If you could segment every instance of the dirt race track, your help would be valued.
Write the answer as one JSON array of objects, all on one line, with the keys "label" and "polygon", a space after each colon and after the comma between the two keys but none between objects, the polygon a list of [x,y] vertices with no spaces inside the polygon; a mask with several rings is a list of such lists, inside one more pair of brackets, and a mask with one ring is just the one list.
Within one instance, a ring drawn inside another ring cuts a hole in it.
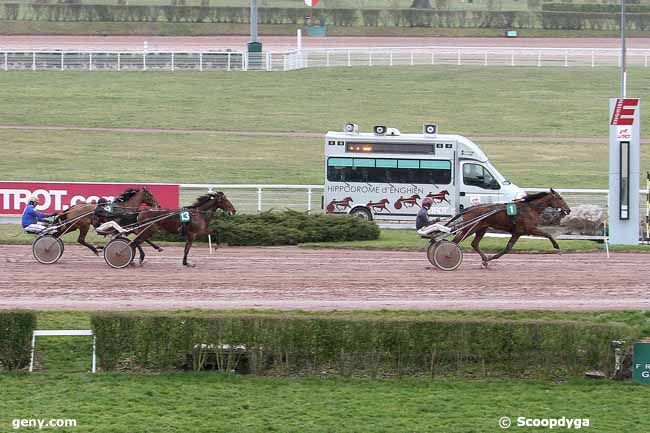
[{"label": "dirt race track", "polygon": [[193,247],[191,257],[197,268],[183,268],[181,264],[182,248],[169,246],[161,254],[149,249],[145,266],[118,270],[109,268],[102,259],[75,245],[67,245],[62,259],[55,265],[40,265],[32,258],[30,246],[4,246],[0,247],[0,308],[67,309],[99,310],[208,308],[213,309],[258,308],[324,310],[377,309],[518,309],[583,310],[620,309],[650,309],[649,283],[645,271],[650,260],[649,254],[615,253],[608,259],[604,253],[549,255],[512,254],[494,262],[488,270],[482,269],[476,254],[467,254],[459,271],[447,272],[432,269],[423,252],[329,250],[312,250],[293,247],[263,248],[221,248],[211,255],[206,247]]}]

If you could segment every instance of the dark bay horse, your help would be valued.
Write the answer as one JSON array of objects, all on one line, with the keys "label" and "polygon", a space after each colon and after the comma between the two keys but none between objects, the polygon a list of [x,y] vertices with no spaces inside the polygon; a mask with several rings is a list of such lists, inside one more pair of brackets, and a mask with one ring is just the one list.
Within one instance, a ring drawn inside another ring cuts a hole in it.
[{"label": "dark bay horse", "polygon": [[[193,267],[187,260],[193,241],[202,236],[213,234],[209,224],[219,208],[232,215],[237,212],[223,192],[211,192],[196,199],[194,204],[186,208],[190,215],[190,222],[184,224],[180,220],[180,212],[171,212],[167,210],[160,210],[154,209],[141,212],[138,217],[138,221],[143,227],[142,231],[138,232],[137,237],[134,241],[134,246],[137,247],[152,236],[156,232],[160,230],[174,234],[183,234],[186,240],[183,259],[183,265]],[[145,254],[140,248],[140,264],[144,261]],[[147,221],[154,220],[160,218],[157,222],[147,225]]]},{"label": "dark bay horse", "polygon": [[[87,247],[96,255],[98,255],[98,249],[103,248],[100,246],[94,246],[86,242],[85,238],[93,221],[94,212],[97,206],[94,202],[93,204],[80,204],[73,206],[65,212],[58,215],[54,220],[54,224],[61,224],[79,217],[71,226],[65,225],[58,231],[57,236],[64,232],[69,233],[79,229],[78,243]],[[158,203],[149,189],[145,187],[140,189],[128,189],[121,194],[113,203],[113,208],[115,213],[125,215],[132,211],[136,212],[143,203],[152,207],[159,207]]]},{"label": "dark bay horse", "polygon": [[[562,214],[567,216],[570,212],[570,208],[558,193],[551,188],[550,192],[542,192],[528,195],[521,199],[513,202],[516,208],[516,215],[508,216],[506,208],[509,204],[493,204],[479,205],[471,207],[455,217],[449,223],[462,224],[462,228],[452,241],[458,243],[475,233],[475,237],[471,244],[473,248],[482,258],[483,266],[487,267],[489,261],[499,258],[510,251],[521,236],[528,235],[545,237],[550,240],[554,248],[559,252],[560,248],[555,239],[549,234],[541,230],[537,227],[540,221],[542,212],[548,208],[555,208]],[[486,256],[479,248],[479,243],[489,228],[510,233],[511,237],[504,250],[490,257]]]}]

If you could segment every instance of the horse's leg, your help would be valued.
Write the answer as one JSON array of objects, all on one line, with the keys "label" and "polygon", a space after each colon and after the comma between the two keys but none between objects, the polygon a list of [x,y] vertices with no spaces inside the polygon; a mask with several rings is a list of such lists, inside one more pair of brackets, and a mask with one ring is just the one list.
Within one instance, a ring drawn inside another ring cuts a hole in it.
[{"label": "horse's leg", "polygon": [[517,234],[513,234],[507,244],[504,250],[490,257],[488,260],[489,261],[497,259],[502,256],[510,252],[515,244],[517,242],[521,235]]},{"label": "horse's leg", "polygon": [[188,233],[186,237],[186,242],[184,250],[183,265],[186,266],[190,267],[194,267],[195,265],[189,263],[187,260],[188,255],[191,248],[194,237],[194,235],[190,233]]},{"label": "horse's leg", "polygon": [[545,237],[545,238],[549,239],[555,249],[559,252],[561,252],[559,244],[556,241],[551,235],[543,231],[536,228],[534,228],[530,230],[529,229],[528,234],[535,236]]},{"label": "horse's leg", "polygon": [[484,236],[487,231],[487,227],[484,228],[479,230],[475,232],[475,237],[471,244],[474,250],[481,256],[482,260],[482,265],[487,268],[487,263],[489,260],[487,256],[481,251],[479,246],[480,242]]},{"label": "horse's leg", "polygon": [[77,241],[80,244],[90,249],[95,255],[99,255],[98,250],[96,247],[90,244],[85,241],[85,238],[89,230],[89,225],[80,225],[78,226],[79,234]]},{"label": "horse's leg", "polygon": [[151,241],[147,239],[144,242],[148,243],[151,246],[156,250],[159,252],[162,252],[163,250],[164,249]]}]

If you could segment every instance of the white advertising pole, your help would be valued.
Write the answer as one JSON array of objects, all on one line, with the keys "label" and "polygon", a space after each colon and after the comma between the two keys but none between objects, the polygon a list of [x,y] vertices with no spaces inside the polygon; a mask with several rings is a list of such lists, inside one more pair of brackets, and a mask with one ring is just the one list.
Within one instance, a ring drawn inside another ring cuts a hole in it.
[{"label": "white advertising pole", "polygon": [[608,213],[609,240],[611,244],[638,244],[640,236],[640,104],[639,98],[610,98],[609,105],[609,180]]}]

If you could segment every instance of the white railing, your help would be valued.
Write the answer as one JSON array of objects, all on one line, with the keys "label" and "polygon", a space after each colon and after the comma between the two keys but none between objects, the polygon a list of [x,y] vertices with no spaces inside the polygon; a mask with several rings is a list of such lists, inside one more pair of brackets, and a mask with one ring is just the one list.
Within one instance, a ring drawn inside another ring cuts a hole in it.
[{"label": "white railing", "polygon": [[5,71],[14,70],[59,70],[114,71],[175,71],[179,70],[210,71],[265,71],[270,70],[271,53],[213,52],[114,52],[80,51],[0,51],[0,69]]},{"label": "white railing", "polygon": [[[620,50],[604,48],[449,47],[432,46],[428,47],[370,47],[348,48],[324,48],[262,53],[199,51],[142,52],[130,51],[118,52],[96,51],[70,51],[52,50],[48,51],[0,50],[0,70],[76,70],[99,71],[175,71],[179,70],[210,71],[287,71],[306,68],[323,67],[421,66],[428,65],[468,66],[589,67],[620,67]],[[650,49],[627,49],[626,62],[628,67],[649,67]]]},{"label": "white railing", "polygon": [[[180,206],[189,205],[199,196],[208,191],[223,191],[235,205],[239,213],[250,214],[273,209],[278,210],[293,209],[291,210],[322,212],[322,205],[324,189],[323,185],[247,184],[180,184]],[[556,189],[562,196],[571,208],[582,205],[597,205],[607,211],[608,189],[568,189]],[[648,190],[639,190],[640,198],[640,211],[643,220],[647,210],[646,201]],[[0,218],[0,223],[17,223],[20,217],[10,217]],[[528,192],[535,192],[548,191],[548,188],[523,188]]]},{"label": "white railing", "polygon": [[236,206],[238,213],[254,213],[272,209],[281,210],[290,209],[304,211],[321,211],[321,206],[324,189],[323,185],[293,185],[271,184],[180,184],[180,201],[181,205],[191,204],[195,198],[207,191],[223,191],[226,195]]}]

